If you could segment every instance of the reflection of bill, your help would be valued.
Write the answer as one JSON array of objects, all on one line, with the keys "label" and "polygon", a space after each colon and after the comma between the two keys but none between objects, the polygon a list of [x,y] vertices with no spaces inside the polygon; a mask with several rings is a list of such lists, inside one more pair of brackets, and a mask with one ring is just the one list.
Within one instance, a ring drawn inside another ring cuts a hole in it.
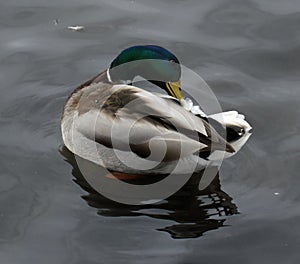
[{"label": "reflection of bill", "polygon": [[[103,216],[109,217],[128,216],[147,216],[153,218],[168,220],[175,223],[164,227],[158,227],[158,230],[168,232],[174,238],[195,238],[200,236],[206,232],[224,226],[225,216],[232,215],[238,213],[236,205],[232,202],[232,198],[221,189],[218,173],[206,188],[200,191],[198,188],[199,182],[201,182],[203,176],[202,172],[193,174],[189,180],[179,191],[167,198],[157,203],[141,205],[126,205],[115,202],[105,197],[94,190],[84,178],[79,169],[73,154],[63,147],[60,152],[73,167],[72,173],[75,178],[75,182],[89,193],[83,197],[87,202],[91,206],[98,209],[98,213]],[[149,184],[149,178],[127,179],[131,184]],[[152,181],[161,180],[158,175],[156,179],[151,179]],[[97,166],[91,163],[90,166]]]}]

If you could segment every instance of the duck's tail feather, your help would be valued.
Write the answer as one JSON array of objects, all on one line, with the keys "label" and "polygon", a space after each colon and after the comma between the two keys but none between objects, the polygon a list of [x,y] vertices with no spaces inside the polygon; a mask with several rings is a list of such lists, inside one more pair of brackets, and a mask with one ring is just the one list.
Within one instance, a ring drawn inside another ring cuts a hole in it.
[{"label": "duck's tail feather", "polygon": [[226,134],[226,139],[231,145],[234,148],[235,152],[231,153],[218,153],[216,152],[211,154],[207,159],[214,160],[219,159],[221,154],[226,158],[231,156],[238,152],[247,141],[251,135],[252,126],[246,121],[244,115],[240,114],[236,111],[229,111],[210,115],[209,118],[215,125],[219,126],[221,125],[224,130]]}]

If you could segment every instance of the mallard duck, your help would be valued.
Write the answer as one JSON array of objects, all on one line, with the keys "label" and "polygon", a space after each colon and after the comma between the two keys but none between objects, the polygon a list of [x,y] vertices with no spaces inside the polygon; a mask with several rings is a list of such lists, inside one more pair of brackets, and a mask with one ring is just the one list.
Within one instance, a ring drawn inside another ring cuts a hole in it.
[{"label": "mallard duck", "polygon": [[[192,111],[186,107],[187,102],[183,97],[180,84],[181,70],[179,61],[174,54],[162,47],[153,45],[143,45],[126,48],[111,62],[110,67],[86,82],[73,91],[65,103],[61,123],[62,136],[65,146],[76,155],[93,162],[115,172],[138,174],[167,174],[172,172],[181,173],[191,173],[199,170],[215,161],[232,156],[243,146],[250,136],[251,127],[237,111],[231,111],[207,116],[200,110]],[[162,89],[160,93],[154,93],[132,85],[132,81],[135,76],[140,76]],[[227,131],[227,137],[220,136],[221,132]]]}]

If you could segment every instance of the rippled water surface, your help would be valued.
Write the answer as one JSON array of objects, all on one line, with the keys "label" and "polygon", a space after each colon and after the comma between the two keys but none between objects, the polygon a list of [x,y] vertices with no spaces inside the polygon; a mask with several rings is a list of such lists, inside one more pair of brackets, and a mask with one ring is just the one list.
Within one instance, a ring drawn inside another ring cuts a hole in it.
[{"label": "rippled water surface", "polygon": [[[300,2],[296,0],[281,1],[255,0],[235,1],[214,0],[140,1],[60,0],[46,1],[40,0],[2,1],[0,11],[0,78],[1,82],[0,113],[0,165],[0,263],[196,263],[298,263],[300,242],[300,190],[299,164],[300,158],[300,30]],[[76,86],[107,67],[116,54],[124,48],[136,44],[155,44],[163,46],[175,53],[182,63],[202,76],[214,91],[224,110],[236,109],[246,115],[254,130],[253,135],[239,154],[223,163],[219,176],[208,190],[199,193],[192,181],[173,196],[158,204],[141,207],[121,205],[110,201],[96,193],[87,185],[77,168],[72,155],[63,146],[60,131],[60,116],[65,99]],[[73,32],[66,28],[71,25],[84,25],[85,31]]]}]

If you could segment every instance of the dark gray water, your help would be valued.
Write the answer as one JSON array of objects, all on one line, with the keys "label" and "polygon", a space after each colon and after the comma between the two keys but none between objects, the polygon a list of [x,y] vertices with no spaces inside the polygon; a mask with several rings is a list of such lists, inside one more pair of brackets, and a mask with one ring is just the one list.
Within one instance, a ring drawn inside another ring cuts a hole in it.
[{"label": "dark gray water", "polygon": [[[2,1],[0,11],[0,61],[1,98],[0,103],[0,172],[0,260],[2,264],[53,263],[261,263],[298,263],[300,258],[300,190],[300,117],[300,30],[300,2],[296,0],[281,1],[254,0],[250,1],[196,0],[131,1],[61,0],[46,1],[40,0]],[[197,72],[209,83],[225,110],[236,109],[245,114],[253,127],[254,133],[247,144],[238,155],[224,162],[220,174],[220,184],[216,182],[209,194],[187,189],[166,200],[165,204],[144,208],[126,207],[115,204],[96,194],[85,185],[72,161],[72,155],[62,148],[60,129],[60,116],[65,98],[76,86],[105,68],[119,51],[131,45],[148,43],[161,45],[175,53],[183,64]],[[85,31],[73,32],[66,28],[71,25],[84,25]]]}]

